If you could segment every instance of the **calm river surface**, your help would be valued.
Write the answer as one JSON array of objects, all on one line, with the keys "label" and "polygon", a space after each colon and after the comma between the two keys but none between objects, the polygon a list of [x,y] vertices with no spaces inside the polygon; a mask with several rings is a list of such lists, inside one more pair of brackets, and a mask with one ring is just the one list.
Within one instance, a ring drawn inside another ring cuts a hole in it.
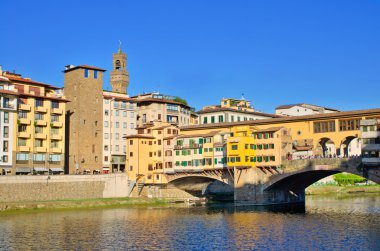
[{"label": "calm river surface", "polygon": [[0,215],[0,250],[7,250],[159,250],[380,250],[380,196],[374,196],[352,197],[348,199],[338,199],[331,197],[307,197],[305,212],[283,212],[266,208],[222,206],[139,208],[123,208],[95,210],[59,211]]}]

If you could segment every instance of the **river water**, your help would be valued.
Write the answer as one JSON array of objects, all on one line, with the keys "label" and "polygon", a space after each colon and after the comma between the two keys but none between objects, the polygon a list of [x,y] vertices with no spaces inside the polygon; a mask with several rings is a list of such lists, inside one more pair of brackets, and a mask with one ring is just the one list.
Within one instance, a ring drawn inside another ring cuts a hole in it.
[{"label": "river water", "polygon": [[230,205],[218,205],[194,207],[190,206],[179,206],[140,208],[125,208],[57,211],[11,214],[0,214],[0,250],[163,250],[349,250],[380,250],[380,196],[358,196],[340,199],[335,197],[307,196],[306,207],[286,209],[275,207],[234,207]]}]

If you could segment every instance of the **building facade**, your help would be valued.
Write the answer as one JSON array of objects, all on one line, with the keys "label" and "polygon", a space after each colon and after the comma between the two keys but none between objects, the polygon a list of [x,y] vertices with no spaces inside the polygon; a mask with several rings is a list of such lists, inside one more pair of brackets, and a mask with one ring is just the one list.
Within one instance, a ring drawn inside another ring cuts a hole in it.
[{"label": "building facade", "polygon": [[[63,95],[61,89],[44,83],[34,81],[29,78],[23,78],[21,75],[8,72],[2,75],[7,78],[10,82],[8,86],[9,91],[15,91],[18,100],[14,99],[11,102],[9,97],[3,97],[2,106],[12,107],[13,110],[17,109],[17,118],[15,115],[9,122],[9,129],[4,128],[3,137],[9,131],[12,135],[12,169],[11,174],[45,174],[52,173],[54,174],[63,173],[64,162],[65,128],[65,117],[64,113],[65,107],[67,101]],[[5,145],[2,146],[4,151]],[[10,142],[7,146],[10,147]]]},{"label": "building facade", "polygon": [[229,98],[227,99],[223,98],[220,103],[220,105],[206,106],[202,108],[202,110],[198,111],[199,119],[198,117],[199,124],[213,124],[229,122],[236,122],[253,120],[273,118],[277,117],[276,115],[255,111],[249,102],[243,98],[239,100]]},{"label": "building facade", "polygon": [[127,172],[129,179],[133,181],[145,184],[165,184],[168,183],[164,174],[166,171],[171,172],[173,171],[173,147],[174,143],[173,139],[178,133],[178,127],[169,123],[161,122],[155,122],[151,124],[146,124],[137,128],[137,134],[126,136],[125,138],[127,142],[127,156],[126,160]]},{"label": "building facade", "polygon": [[175,124],[179,126],[183,126],[190,125],[192,120],[193,121],[195,120],[191,118],[191,113],[192,109],[187,105],[182,102],[176,101],[176,97],[162,94],[158,93],[151,93],[131,97],[137,102],[138,108],[137,125],[141,126],[147,123],[158,122],[163,122]]},{"label": "building facade", "polygon": [[2,76],[2,72],[0,70],[0,175],[7,175],[12,174],[13,147],[14,137],[16,136],[14,132],[14,126],[17,122],[17,102],[18,96],[14,88],[14,85],[10,82],[8,78]]},{"label": "building facade", "polygon": [[86,65],[74,66],[68,65],[64,71],[64,92],[69,102],[66,107],[67,132],[66,133],[66,172],[70,174],[81,173],[92,173],[101,172],[103,165],[102,156],[103,158],[103,79],[104,69]]},{"label": "building facade", "polygon": [[102,168],[103,173],[116,172],[125,172],[125,165],[127,148],[125,136],[136,134],[137,105],[135,101],[124,94],[105,91],[103,91],[103,170]]},{"label": "building facade", "polygon": [[380,163],[380,118],[371,119],[361,120],[360,127],[360,135],[362,143],[362,161],[365,166],[378,166]]},{"label": "building facade", "polygon": [[286,116],[301,116],[317,114],[339,112],[339,110],[334,109],[320,106],[302,103],[297,104],[283,105],[276,107],[275,112],[277,115]]}]

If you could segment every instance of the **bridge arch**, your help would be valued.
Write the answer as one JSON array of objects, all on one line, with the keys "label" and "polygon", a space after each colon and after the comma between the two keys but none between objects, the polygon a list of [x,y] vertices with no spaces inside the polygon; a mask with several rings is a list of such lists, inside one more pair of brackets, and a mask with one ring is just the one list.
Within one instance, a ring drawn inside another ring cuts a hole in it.
[{"label": "bridge arch", "polygon": [[179,175],[168,177],[168,186],[174,186],[179,189],[187,192],[194,196],[198,197],[202,197],[207,196],[214,191],[219,191],[222,195],[223,193],[228,194],[233,193],[234,188],[233,187],[233,183],[229,182],[229,180],[224,177],[216,175],[192,174],[182,174],[184,175]]},{"label": "bridge arch", "polygon": [[346,137],[341,141],[340,148],[340,152],[338,153],[337,151],[337,155],[343,157],[347,157],[361,154],[361,145],[357,136],[355,136],[351,135]]},{"label": "bridge arch", "polygon": [[333,156],[333,155],[337,153],[336,148],[337,150],[335,142],[331,139],[327,137],[322,137],[324,138],[320,138],[317,142],[318,142],[316,148],[316,154],[314,155],[319,155],[325,157]]},{"label": "bridge arch", "polygon": [[280,190],[291,191],[297,194],[303,193],[306,188],[316,182],[322,179],[331,175],[344,172],[353,174],[357,175],[374,182],[380,185],[380,177],[377,173],[377,171],[368,175],[368,170],[360,168],[341,168],[326,170],[311,170],[310,168],[306,168],[301,170],[283,175],[278,175],[274,177],[269,181],[266,185],[265,191],[273,191]]}]

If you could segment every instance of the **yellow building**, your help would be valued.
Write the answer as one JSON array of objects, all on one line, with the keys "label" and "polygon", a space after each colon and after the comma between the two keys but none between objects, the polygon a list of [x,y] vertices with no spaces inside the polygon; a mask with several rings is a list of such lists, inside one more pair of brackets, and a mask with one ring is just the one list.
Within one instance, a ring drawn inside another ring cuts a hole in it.
[{"label": "yellow building", "polygon": [[127,173],[130,180],[145,184],[163,184],[167,183],[164,173],[167,172],[172,172],[173,168],[173,147],[174,143],[173,139],[178,133],[178,129],[176,126],[169,123],[161,122],[156,122],[151,124],[146,124],[137,128],[137,134],[126,136],[127,144],[127,154],[126,161]]},{"label": "yellow building", "polygon": [[235,167],[240,168],[251,167],[255,166],[255,141],[253,136],[253,132],[254,128],[249,126],[237,126],[232,128],[231,137],[227,137],[227,155],[228,167]]},{"label": "yellow building", "polygon": [[22,78],[19,74],[3,73],[9,80],[13,84],[19,98],[18,107],[18,115],[14,122],[13,139],[13,167],[12,174],[29,174],[62,173],[64,172],[65,126],[65,104],[67,101],[62,94],[61,89],[47,84],[34,81],[28,78]]}]

